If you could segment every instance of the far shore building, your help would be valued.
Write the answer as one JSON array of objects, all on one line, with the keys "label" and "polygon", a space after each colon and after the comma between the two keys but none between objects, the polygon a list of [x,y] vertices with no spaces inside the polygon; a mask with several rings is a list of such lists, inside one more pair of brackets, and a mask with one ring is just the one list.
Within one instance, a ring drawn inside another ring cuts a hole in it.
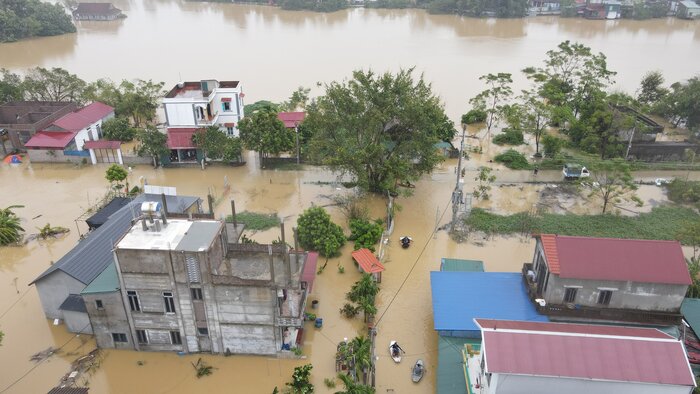
[{"label": "far shore building", "polygon": [[695,390],[696,384],[683,343],[674,337],[656,329],[583,324],[546,323],[521,321],[474,319],[481,331],[482,343],[479,352],[472,352],[465,361],[465,371],[471,384],[469,393],[488,394],[577,394],[600,393],[631,394],[690,394]]},{"label": "far shore building", "polygon": [[[2,144],[3,154],[10,150],[25,150],[24,144],[37,132],[42,130],[61,117],[77,109],[77,103],[67,102],[37,101],[15,101],[0,105],[0,130],[5,130],[0,135]],[[5,138],[9,139],[9,145],[5,144]]]},{"label": "far shore building", "polygon": [[240,81],[201,80],[194,82],[181,82],[174,86],[165,96],[162,101],[166,119],[168,142],[168,146],[171,151],[169,156],[164,157],[165,164],[173,164],[202,161],[203,157],[202,153],[197,151],[192,142],[192,136],[199,130],[212,126],[216,126],[232,138],[238,136],[237,125],[244,116],[244,95]]},{"label": "far shore building", "polygon": [[690,0],[685,0],[678,3],[677,17],[684,19],[700,19],[700,6],[697,2]]},{"label": "far shore building", "polygon": [[569,321],[618,322],[669,326],[679,324],[682,317],[680,309],[688,287],[692,282],[680,244],[676,241],[644,240],[567,236],[547,234],[537,235],[533,262],[524,264],[522,275],[530,296],[540,313],[548,315],[551,320]]},{"label": "far shore building", "polygon": [[125,16],[120,9],[115,7],[112,3],[78,3],[78,5],[72,12],[74,19],[81,21],[110,21],[125,17]]},{"label": "far shore building", "polygon": [[119,141],[102,141],[102,122],[115,117],[114,108],[100,102],[94,102],[86,106],[61,117],[34,134],[25,144],[31,162],[79,162],[89,159],[93,165],[99,162],[123,164]]}]

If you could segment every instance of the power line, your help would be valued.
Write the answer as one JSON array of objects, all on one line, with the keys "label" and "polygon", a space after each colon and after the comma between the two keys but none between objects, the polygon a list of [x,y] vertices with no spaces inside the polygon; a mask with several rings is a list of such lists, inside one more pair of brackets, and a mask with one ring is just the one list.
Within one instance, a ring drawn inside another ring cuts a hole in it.
[{"label": "power line", "polygon": [[[17,379],[12,383],[0,391],[0,394],[4,393],[12,387],[18,383],[27,376],[44,362],[50,358],[50,356],[40,361],[27,371],[23,375]],[[81,330],[62,345],[52,353],[52,355],[58,352],[81,334],[82,334],[85,329],[91,324],[89,323],[84,326]]]},{"label": "power line", "polygon": [[28,293],[31,288],[32,287],[30,287],[26,289],[22,295],[9,306],[7,310],[6,310],[0,315],[0,319],[2,319],[18,302],[22,300],[27,293]]},{"label": "power line", "polygon": [[[432,239],[432,237],[438,230],[436,226],[430,234],[421,251],[417,257],[408,273],[390,301],[385,309],[376,321],[375,326],[376,327],[378,326],[382,319],[393,303],[407,281],[414,269],[420,259],[427,248],[428,245]],[[448,201],[438,221],[439,223],[443,218],[447,210],[450,205]],[[450,197],[450,201],[452,200]]]}]

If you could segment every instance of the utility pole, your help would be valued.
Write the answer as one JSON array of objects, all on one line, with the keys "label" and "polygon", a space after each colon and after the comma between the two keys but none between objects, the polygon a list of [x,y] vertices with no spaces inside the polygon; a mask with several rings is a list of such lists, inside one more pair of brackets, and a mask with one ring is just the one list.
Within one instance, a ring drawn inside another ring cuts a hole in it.
[{"label": "utility pole", "polygon": [[457,218],[457,213],[462,202],[463,196],[463,181],[461,177],[462,165],[462,161],[463,155],[465,134],[467,126],[466,124],[462,124],[462,133],[460,146],[459,153],[458,164],[456,174],[456,183],[455,188],[452,194],[452,210],[453,214],[450,229],[450,231],[454,231],[455,226]]},{"label": "utility pole", "polygon": [[296,164],[300,164],[300,152],[299,139],[298,122],[295,122],[295,126],[296,146]]}]

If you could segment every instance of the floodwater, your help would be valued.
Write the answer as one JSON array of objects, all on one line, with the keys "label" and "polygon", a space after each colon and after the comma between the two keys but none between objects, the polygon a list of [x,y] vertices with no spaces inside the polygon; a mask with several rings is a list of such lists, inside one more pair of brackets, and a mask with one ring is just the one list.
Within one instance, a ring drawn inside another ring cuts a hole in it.
[{"label": "floodwater", "polygon": [[[86,79],[152,78],[170,85],[178,81],[208,78],[243,80],[249,103],[259,99],[284,100],[299,84],[317,89],[315,82],[342,79],[358,68],[392,70],[413,65],[431,81],[455,122],[464,110],[468,99],[481,89],[476,77],[487,72],[516,72],[525,66],[540,64],[545,52],[566,39],[582,42],[608,55],[610,68],[621,72],[617,77],[618,87],[632,93],[645,71],[662,68],[670,83],[694,75],[700,55],[700,23],[671,19],[648,21],[591,21],[542,17],[518,20],[469,19],[452,16],[432,16],[416,10],[350,10],[327,14],[282,11],[271,7],[160,0],[116,0],[115,5],[129,14],[126,20],[102,23],[80,22],[77,33],[0,45],[0,66],[19,71],[36,66],[66,68]],[[26,205],[17,211],[28,234],[47,223],[72,229],[62,238],[43,241],[34,240],[21,247],[0,247],[0,329],[6,333],[0,352],[0,393],[37,393],[49,391],[70,369],[71,361],[95,348],[90,336],[75,337],[45,319],[35,289],[27,284],[75,245],[86,224],[77,218],[106,193],[105,166],[33,165],[10,166],[0,163],[0,207],[16,204]],[[456,160],[450,160],[418,182],[412,196],[397,198],[400,210],[388,248],[378,304],[377,393],[434,393],[437,365],[437,342],[432,323],[429,271],[438,269],[441,256],[484,260],[487,271],[516,271],[532,257],[532,241],[518,237],[485,239],[473,238],[461,245],[451,241],[443,230],[434,234],[432,230],[448,222],[451,214],[448,204],[455,179]],[[197,380],[191,365],[199,356],[105,350],[99,369],[86,379],[93,393],[164,393],[209,392],[268,393],[288,380],[294,367],[308,361],[314,364],[312,378],[318,393],[335,392],[324,385],[323,378],[333,378],[336,343],[364,332],[361,318],[346,320],[338,312],[350,287],[360,276],[348,256],[353,246],[348,244],[317,278],[311,298],[320,300],[316,313],[325,320],[321,331],[308,326],[304,353],[308,360],[288,360],[263,357],[201,357],[216,368],[213,375]],[[299,171],[258,170],[252,154],[246,167],[158,169],[137,165],[128,178],[132,186],[146,179],[149,184],[176,186],[179,193],[204,197],[209,189],[222,201],[216,208],[217,217],[229,213],[228,199],[235,198],[238,211],[277,212],[290,229],[299,213],[313,204],[327,206],[335,221],[344,224],[344,218],[329,197],[348,193],[331,173],[317,167]],[[535,180],[532,173],[511,171],[493,164],[497,178],[489,201],[475,201],[475,205],[505,213],[532,209],[543,186],[523,182],[561,180],[559,171],[541,171]],[[474,155],[466,164],[468,186],[481,165],[503,148],[486,144],[483,155]],[[418,357],[425,361],[429,372],[419,385],[409,382],[410,366]],[[385,349],[390,340],[398,340],[408,354],[400,365],[391,362]],[[385,200],[372,196],[365,198],[373,217],[384,217]],[[639,190],[647,206],[666,199],[656,187]],[[52,346],[62,351],[38,364],[29,360],[30,356]],[[260,242],[274,241],[279,235],[275,229],[249,235]],[[406,250],[399,248],[397,238],[409,234],[415,245]],[[230,194],[223,195],[225,177],[232,184]],[[652,180],[660,176],[654,172],[635,175]],[[684,176],[685,172],[667,173],[663,177]],[[594,206],[578,203],[576,211]]]},{"label": "floodwater", "polygon": [[76,34],[25,40],[14,43],[0,44],[0,66],[18,71],[37,66],[65,68],[88,80],[107,77],[115,80],[139,78],[166,82],[166,88],[181,80],[233,79],[242,81],[249,103],[260,99],[283,100],[300,85],[313,88],[312,95],[320,92],[315,83],[346,79],[354,69],[369,67],[382,71],[414,66],[425,75],[445,102],[448,114],[456,121],[466,108],[468,99],[484,88],[476,78],[486,73],[505,72],[516,74],[516,93],[527,84],[519,73],[523,67],[541,64],[546,52],[565,40],[581,42],[607,55],[610,69],[618,71],[616,88],[633,93],[644,73],[650,70],[662,70],[669,84],[693,76],[700,60],[700,23],[672,18],[643,21],[595,21],[549,17],[503,20],[466,18],[448,15],[431,15],[419,10],[387,10],[353,9],[326,14],[296,11],[284,11],[274,7],[215,3],[189,2],[181,0],[114,0],[114,4],[128,15],[126,19],[109,22],[78,22]]}]

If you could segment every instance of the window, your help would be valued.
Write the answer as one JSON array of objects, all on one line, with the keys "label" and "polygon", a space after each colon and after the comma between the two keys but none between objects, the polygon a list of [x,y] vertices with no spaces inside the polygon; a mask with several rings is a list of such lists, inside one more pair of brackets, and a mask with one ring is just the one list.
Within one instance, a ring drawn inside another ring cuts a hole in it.
[{"label": "window", "polygon": [[193,300],[201,300],[203,299],[202,294],[202,289],[200,288],[191,288],[191,296]]},{"label": "window", "polygon": [[102,300],[95,300],[95,305],[98,310],[103,310],[104,308]]},{"label": "window", "polygon": [[231,107],[231,102],[229,101],[222,101],[222,111],[226,112],[230,112],[232,110]]},{"label": "window", "polygon": [[179,331],[170,331],[170,335],[171,343],[175,345],[181,345],[182,343],[182,341],[181,336]]},{"label": "window", "polygon": [[165,308],[165,312],[168,313],[175,313],[175,305],[174,301],[173,294],[172,292],[165,292],[163,293]]},{"label": "window", "polygon": [[137,292],[135,291],[127,291],[128,298],[131,311],[141,311],[140,304]]},{"label": "window", "polygon": [[597,303],[601,305],[609,305],[611,298],[612,294],[612,290],[601,290],[598,297]]},{"label": "window", "polygon": [[198,330],[198,334],[202,336],[208,336],[208,328],[205,328],[201,327],[196,330]]},{"label": "window", "polygon": [[565,304],[566,303],[572,303],[575,301],[577,293],[578,288],[566,288],[564,299]]},{"label": "window", "polygon": [[197,258],[193,256],[186,256],[186,265],[187,269],[188,279],[190,283],[201,283],[201,275]]},{"label": "window", "polygon": [[117,343],[126,343],[127,341],[127,339],[126,334],[122,333],[112,333],[112,337],[114,342]]},{"label": "window", "polygon": [[229,136],[233,136],[234,134],[234,128],[232,127],[226,127],[228,137]]},{"label": "window", "polygon": [[137,339],[139,344],[148,344],[148,338],[146,332],[146,330],[136,330]]}]

